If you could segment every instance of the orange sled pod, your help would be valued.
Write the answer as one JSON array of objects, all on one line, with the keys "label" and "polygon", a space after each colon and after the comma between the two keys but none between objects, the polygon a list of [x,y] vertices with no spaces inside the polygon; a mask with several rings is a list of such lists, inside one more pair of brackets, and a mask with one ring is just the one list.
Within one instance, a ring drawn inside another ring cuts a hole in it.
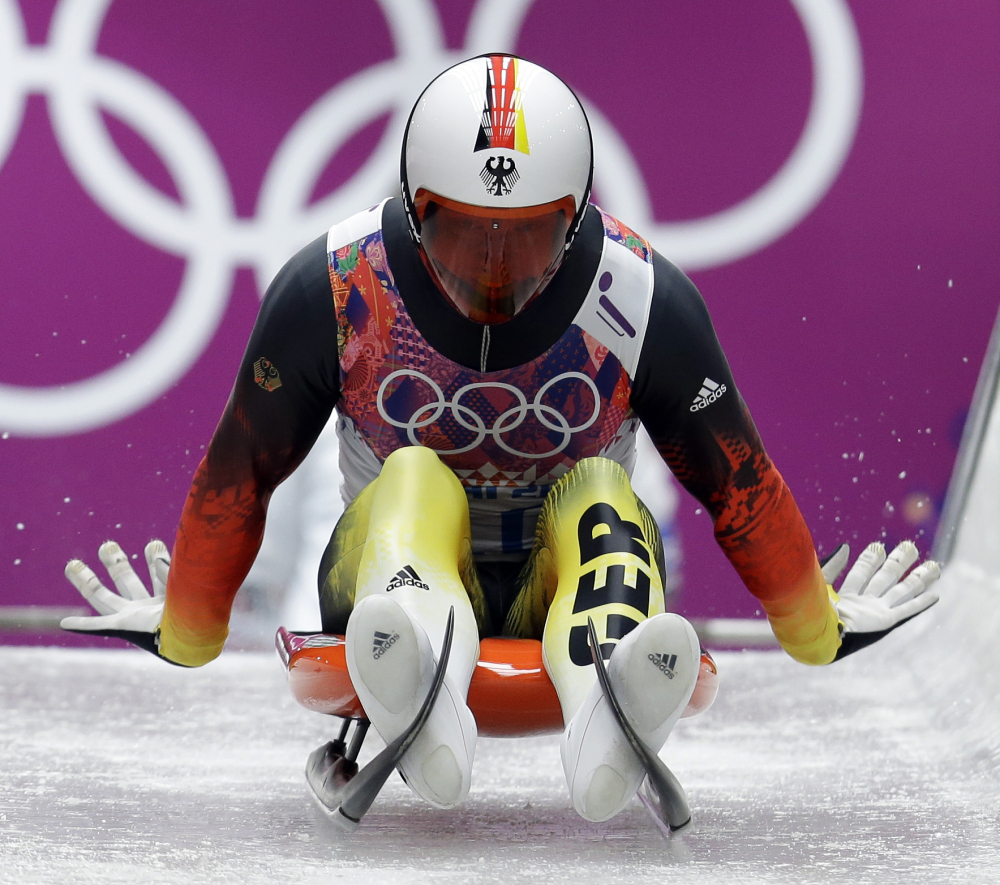
[{"label": "orange sled pod", "polygon": [[[480,641],[480,657],[470,685],[468,703],[476,719],[480,735],[491,737],[518,737],[561,732],[564,725],[557,694],[543,666],[541,641],[527,639],[490,638]],[[294,633],[280,627],[276,637],[277,651],[286,668],[291,691],[296,700],[307,709],[344,718],[367,719],[348,674],[343,636],[318,633]],[[718,692],[718,670],[710,654],[703,649],[698,681],[691,699],[682,716],[691,717],[709,709]]]}]

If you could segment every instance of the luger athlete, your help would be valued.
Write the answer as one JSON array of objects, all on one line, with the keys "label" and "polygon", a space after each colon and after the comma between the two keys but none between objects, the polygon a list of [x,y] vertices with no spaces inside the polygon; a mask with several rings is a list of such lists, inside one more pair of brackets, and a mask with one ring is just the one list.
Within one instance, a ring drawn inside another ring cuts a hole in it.
[{"label": "luger athlete", "polygon": [[[336,407],[346,508],[322,560],[318,584],[325,632],[346,632],[349,673],[368,716],[387,743],[406,729],[427,693],[449,608],[456,612],[455,640],[443,688],[428,722],[399,766],[409,786],[434,806],[452,807],[467,795],[477,732],[466,698],[482,635],[537,637],[564,713],[562,759],[574,807],[589,820],[605,820],[624,808],[644,775],[596,685],[587,642],[588,617],[596,624],[612,684],[634,728],[654,752],[661,747],[695,688],[700,642],[686,619],[664,612],[662,544],[655,522],[629,483],[638,425],[643,424],[675,476],[712,514],[717,542],[766,613],[781,646],[798,661],[824,665],[879,637],[934,602],[937,565],[928,561],[901,580],[918,555],[907,541],[886,558],[880,544],[865,550],[838,596],[829,586],[794,498],[764,450],[695,286],[637,233],[589,203],[593,164],[590,126],[574,92],[547,70],[510,55],[489,55],[468,60],[442,73],[424,90],[410,116],[402,146],[401,195],[341,222],[290,260],[268,290],[223,417],[193,481],[175,541],[172,566],[162,543],[146,548],[155,590],[150,598],[114,543],[100,549],[121,596],[106,590],[83,562],[71,561],[66,573],[103,616],[65,620],[68,629],[123,636],[177,664],[199,666],[217,656],[225,643],[231,603],[259,548],[269,494],[303,459]],[[844,547],[831,575],[847,561]]]}]

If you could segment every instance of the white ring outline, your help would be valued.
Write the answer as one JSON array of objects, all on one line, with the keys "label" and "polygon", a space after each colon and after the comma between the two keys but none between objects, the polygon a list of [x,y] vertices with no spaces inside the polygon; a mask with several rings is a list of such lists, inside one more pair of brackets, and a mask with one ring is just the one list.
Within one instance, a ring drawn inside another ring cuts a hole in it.
[{"label": "white ring outline", "polygon": [[[574,434],[590,428],[599,417],[601,410],[601,396],[594,382],[588,375],[578,372],[567,372],[556,376],[541,386],[530,404],[523,391],[503,382],[476,382],[465,385],[456,391],[450,400],[446,399],[440,386],[430,377],[415,369],[400,369],[392,372],[381,382],[376,395],[376,407],[381,418],[389,425],[406,431],[408,441],[413,445],[425,445],[416,437],[416,431],[435,423],[448,409],[459,426],[476,433],[474,441],[458,448],[447,449],[427,448],[442,456],[463,454],[478,448],[488,435],[503,450],[515,456],[535,460],[559,455],[570,443]],[[553,407],[541,401],[552,386],[570,379],[581,380],[593,396],[594,404],[591,416],[581,424],[571,426],[565,416]],[[385,391],[392,382],[402,377],[411,377],[427,384],[435,394],[435,400],[421,404],[406,423],[389,416],[385,406]],[[528,453],[510,447],[501,436],[518,428],[523,424],[528,413],[533,413],[544,428],[562,433],[562,442],[555,448],[545,453]],[[460,402],[467,393],[481,389],[500,389],[514,396],[518,403],[499,415],[488,430],[481,415]],[[545,416],[546,412],[560,423],[552,423]],[[462,414],[470,417],[473,423],[466,421]]]},{"label": "white ring outline", "polygon": [[[463,52],[446,50],[439,16],[431,0],[379,0],[398,56],[339,82],[300,117],[279,146],[262,183],[256,216],[249,221],[235,217],[228,180],[212,144],[185,108],[157,84],[132,69],[93,53],[110,0],[59,0],[46,45],[30,47],[17,0],[0,0],[0,168],[10,150],[30,92],[48,92],[54,128],[67,161],[96,202],[123,226],[159,248],[189,259],[176,299],[157,331],[127,360],[84,381],[46,388],[0,384],[0,425],[20,435],[48,436],[75,433],[112,423],[142,408],[183,376],[208,344],[225,312],[235,268],[249,262],[256,268],[259,284],[270,278],[290,252],[313,237],[317,228],[369,205],[396,188],[399,137],[416,91],[440,69],[465,56],[513,48],[532,0],[482,0],[472,9]],[[813,60],[813,94],[804,131],[786,163],[758,192],[734,207],[706,218],[672,224],[654,222],[640,171],[627,147],[597,108],[590,106],[598,163],[595,174],[606,209],[646,233],[656,247],[688,270],[721,264],[748,255],[782,236],[818,204],[840,171],[855,136],[861,106],[862,72],[858,37],[846,0],[790,0],[804,26]],[[375,151],[349,181],[311,207],[306,203],[328,157],[357,130],[342,126],[345,119],[361,126],[389,110],[393,116]],[[118,153],[97,112],[99,106],[116,113],[159,150],[181,193],[182,207],[148,184]],[[163,150],[163,137],[178,153]]]},{"label": "white ring outline", "polygon": [[591,120],[596,154],[595,185],[600,191],[605,210],[625,220],[645,235],[656,249],[689,272],[735,261],[768,246],[798,224],[823,198],[842,168],[856,135],[862,104],[863,74],[859,38],[846,0],[790,0],[804,28],[813,61],[813,88],[809,111],[803,132],[785,163],[763,187],[742,202],[705,218],[673,223],[656,223],[641,173],[630,151],[604,115],[589,103],[586,110]]},{"label": "white ring outline", "polygon": [[18,64],[21,60],[21,48],[27,41],[27,35],[17,0],[0,0],[0,167],[1,169],[12,146],[22,121],[27,96],[23,88],[18,95],[19,86]]},{"label": "white ring outline", "polygon": [[[132,414],[178,381],[204,350],[222,318],[228,301],[234,268],[229,256],[213,249],[205,232],[233,214],[228,182],[210,142],[184,108],[156,84],[126,66],[97,56],[83,63],[95,43],[110,0],[67,0],[55,8],[47,47],[29,49],[21,54],[34,63],[25,66],[49,95],[50,114],[57,140],[74,173],[97,204],[127,229],[165,250],[188,257],[176,300],[152,336],[122,362],[90,378],[65,385],[27,388],[0,383],[0,422],[16,432],[44,437],[99,427]],[[135,173],[114,147],[97,108],[106,108],[129,124],[156,148],[172,173],[182,199],[197,220],[174,221],[177,206]],[[157,236],[164,231],[149,222],[155,218],[166,219],[167,240]],[[174,143],[174,154],[160,143],[164,131]]]}]

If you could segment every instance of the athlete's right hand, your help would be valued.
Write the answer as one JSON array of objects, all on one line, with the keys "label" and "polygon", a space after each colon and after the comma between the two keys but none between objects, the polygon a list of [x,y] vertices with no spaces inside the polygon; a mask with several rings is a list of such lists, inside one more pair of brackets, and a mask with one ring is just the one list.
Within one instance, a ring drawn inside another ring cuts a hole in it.
[{"label": "athlete's right hand", "polygon": [[95,616],[64,618],[59,625],[64,629],[73,632],[122,638],[158,656],[159,628],[163,612],[170,556],[163,541],[155,540],[145,546],[145,555],[153,591],[152,596],[133,569],[126,554],[115,541],[107,541],[99,548],[98,555],[108,572],[118,592],[113,592],[105,587],[95,573],[82,560],[70,560],[65,569],[66,577],[99,614]]}]

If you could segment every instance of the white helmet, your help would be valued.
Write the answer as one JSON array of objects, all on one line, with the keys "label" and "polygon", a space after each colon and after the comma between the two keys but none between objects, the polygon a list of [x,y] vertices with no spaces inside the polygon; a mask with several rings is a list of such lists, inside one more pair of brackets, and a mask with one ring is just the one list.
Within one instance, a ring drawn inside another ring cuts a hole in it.
[{"label": "white helmet", "polygon": [[511,55],[495,54],[469,59],[443,72],[424,90],[411,113],[404,135],[401,164],[402,196],[413,236],[438,287],[461,312],[481,322],[502,322],[515,314],[550,281],[570,246],[586,211],[592,182],[593,154],[590,128],[580,102],[570,88],[548,70]]}]

